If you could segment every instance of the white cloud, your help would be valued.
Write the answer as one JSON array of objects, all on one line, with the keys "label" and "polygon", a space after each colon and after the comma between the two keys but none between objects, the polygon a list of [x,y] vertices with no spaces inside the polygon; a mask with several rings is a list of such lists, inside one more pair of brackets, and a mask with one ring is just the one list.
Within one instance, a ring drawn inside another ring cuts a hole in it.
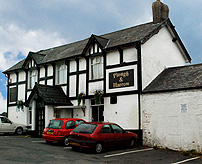
[{"label": "white cloud", "polygon": [[63,44],[67,42],[64,38],[60,37],[58,33],[56,32],[49,32],[41,30],[27,30],[18,26],[14,24],[10,24],[7,26],[0,25],[0,39],[1,37],[0,43],[1,47],[0,52],[0,70],[4,70],[15,64],[19,59],[19,55],[27,56],[28,52],[31,51],[37,51],[41,49],[45,49],[50,47],[57,46]]},{"label": "white cloud", "polygon": [[7,106],[7,100],[3,98],[2,94],[1,93],[0,91],[0,114],[4,112],[6,112]]}]

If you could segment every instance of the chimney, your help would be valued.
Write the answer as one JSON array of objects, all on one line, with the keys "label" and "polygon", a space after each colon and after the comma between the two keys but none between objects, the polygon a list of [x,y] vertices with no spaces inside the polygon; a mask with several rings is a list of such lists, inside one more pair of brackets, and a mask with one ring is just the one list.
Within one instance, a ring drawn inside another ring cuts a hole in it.
[{"label": "chimney", "polygon": [[153,23],[159,23],[167,19],[168,19],[169,15],[169,9],[167,5],[163,3],[159,0],[155,0],[157,1],[152,3],[153,19]]}]

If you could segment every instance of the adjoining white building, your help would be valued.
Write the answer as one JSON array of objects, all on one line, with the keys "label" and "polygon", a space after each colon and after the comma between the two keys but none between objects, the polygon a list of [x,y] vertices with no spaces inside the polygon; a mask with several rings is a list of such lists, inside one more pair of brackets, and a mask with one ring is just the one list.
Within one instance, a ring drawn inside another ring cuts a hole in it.
[{"label": "adjoining white building", "polygon": [[144,89],[142,97],[142,110],[143,132],[143,141],[145,145],[151,146],[155,146],[177,150],[197,150],[198,152],[202,152],[202,100],[202,64],[198,64],[194,65],[184,66],[165,69],[149,86]]},{"label": "adjoining white building", "polygon": [[[36,135],[41,135],[43,129],[51,119],[58,117],[67,117],[82,118],[88,121],[106,121],[115,122],[121,125],[124,129],[133,131],[138,133],[140,141],[142,141],[142,90],[147,86],[167,67],[183,66],[192,61],[190,57],[168,16],[168,9],[166,5],[158,1],[153,3],[153,10],[154,20],[151,22],[106,34],[100,36],[92,35],[87,39],[61,46],[37,52],[30,52],[26,58],[4,72],[8,78],[8,101],[7,105],[8,116],[11,120],[28,125]],[[103,91],[102,99],[100,103],[95,103],[94,95],[96,91]],[[78,95],[85,93],[85,104],[78,105]]]}]

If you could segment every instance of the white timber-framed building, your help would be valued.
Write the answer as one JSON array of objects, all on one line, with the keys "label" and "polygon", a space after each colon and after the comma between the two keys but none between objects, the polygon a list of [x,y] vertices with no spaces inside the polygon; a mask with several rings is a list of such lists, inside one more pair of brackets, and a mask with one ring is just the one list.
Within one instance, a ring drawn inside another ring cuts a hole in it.
[{"label": "white timber-framed building", "polygon": [[[8,117],[15,122],[21,123],[30,126],[30,130],[36,135],[42,135],[43,130],[50,120],[59,117],[65,117],[82,118],[88,121],[104,121],[115,122],[122,126],[124,129],[136,132],[138,135],[141,143],[143,139],[143,132],[145,116],[144,113],[144,104],[146,100],[144,89],[151,84],[156,77],[164,70],[169,67],[176,67],[183,66],[191,62],[191,58],[187,51],[167,14],[164,13],[168,11],[163,3],[158,1],[153,4],[153,11],[158,4],[161,8],[166,10],[161,13],[153,13],[153,22],[143,24],[113,32],[105,34],[100,36],[92,34],[89,38],[76,42],[36,52],[29,52],[26,58],[3,72],[8,78],[7,93],[7,107]],[[103,91],[102,99],[100,103],[96,104],[94,98],[94,91]],[[80,93],[85,93],[85,104],[78,105],[77,99]],[[18,103],[22,103],[20,107]],[[154,144],[150,141],[149,144]]]}]

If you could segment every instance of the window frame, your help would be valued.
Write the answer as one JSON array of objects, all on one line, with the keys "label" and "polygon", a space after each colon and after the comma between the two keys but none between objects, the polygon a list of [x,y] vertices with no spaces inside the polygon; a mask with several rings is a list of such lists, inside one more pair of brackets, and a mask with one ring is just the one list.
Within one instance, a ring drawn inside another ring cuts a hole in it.
[{"label": "window frame", "polygon": [[[16,89],[18,88],[15,87],[13,87],[9,89],[9,102],[12,103],[17,101],[17,93]],[[10,95],[15,94],[12,96]]]},{"label": "window frame", "polygon": [[90,57],[90,78],[91,80],[95,80],[104,78],[104,57],[101,55],[97,56],[94,56]]},{"label": "window frame", "polygon": [[30,70],[29,73],[29,85],[28,85],[30,90],[31,89],[35,86],[36,81],[37,83],[38,78],[38,74],[37,70]]},{"label": "window frame", "polygon": [[58,65],[57,63],[56,70],[57,70],[56,73],[56,77],[57,81],[56,79],[56,84],[58,84],[58,85],[67,83],[67,65],[64,63],[59,63]]}]

